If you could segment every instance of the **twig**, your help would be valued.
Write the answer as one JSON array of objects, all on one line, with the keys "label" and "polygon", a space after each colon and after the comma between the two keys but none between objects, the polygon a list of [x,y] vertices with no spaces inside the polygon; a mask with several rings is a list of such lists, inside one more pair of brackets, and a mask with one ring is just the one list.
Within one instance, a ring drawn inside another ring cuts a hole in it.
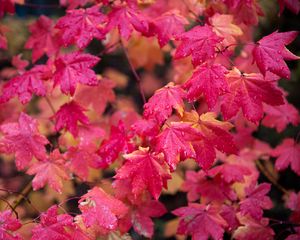
[{"label": "twig", "polygon": [[49,96],[45,96],[46,101],[48,104],[50,108],[54,115],[56,114],[56,111],[53,105],[48,97]]},{"label": "twig", "polygon": [[289,195],[289,191],[279,184],[278,184],[276,180],[264,166],[258,159],[256,162],[256,164],[259,169],[269,181],[281,191],[285,194]]},{"label": "twig", "polygon": [[146,101],[145,95],[141,84],[141,81],[142,83],[141,79],[137,73],[129,57],[129,55],[126,48],[121,40],[121,44],[126,57],[129,64],[132,72],[138,83],[140,91],[141,97],[142,95],[143,102],[145,105]]},{"label": "twig", "polygon": [[15,201],[12,207],[13,207],[14,210],[21,204],[24,199],[26,199],[29,194],[32,190],[32,185],[31,180],[23,189],[20,194],[20,195]]},{"label": "twig", "polygon": [[1,197],[0,196],[0,200],[4,201],[10,208],[12,210],[16,216],[16,218],[19,218],[18,213],[12,205],[5,199]]}]

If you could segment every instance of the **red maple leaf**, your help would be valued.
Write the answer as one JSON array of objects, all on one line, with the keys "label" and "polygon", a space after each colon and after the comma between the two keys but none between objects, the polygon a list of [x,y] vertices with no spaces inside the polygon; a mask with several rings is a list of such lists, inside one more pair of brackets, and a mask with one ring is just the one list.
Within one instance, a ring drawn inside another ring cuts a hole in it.
[{"label": "red maple leaf", "polygon": [[130,208],[128,213],[120,222],[120,228],[121,232],[128,232],[131,227],[133,227],[136,232],[148,238],[152,238],[154,231],[154,224],[151,218],[155,217],[159,217],[165,214],[167,211],[164,205],[158,201],[147,198],[146,200],[141,203],[137,204],[134,204],[130,205]]},{"label": "red maple leaf", "polygon": [[122,155],[126,160],[122,167],[117,171],[115,178],[119,180],[124,179],[130,179],[132,186],[132,193],[134,194],[135,198],[139,198],[142,193],[147,189],[155,199],[158,199],[163,187],[167,188],[167,180],[171,178],[167,165],[163,162],[162,155],[149,152],[149,148],[144,148],[140,147],[140,149],[129,154]]},{"label": "red maple leaf", "polygon": [[7,153],[15,153],[15,159],[18,170],[21,170],[28,166],[32,159],[34,157],[40,160],[46,159],[45,145],[49,143],[48,142],[47,138],[39,133],[38,128],[38,124],[37,120],[33,118],[22,112],[21,113],[17,123],[9,123],[3,124],[0,128],[4,135],[0,142],[0,151]]},{"label": "red maple leaf", "polygon": [[193,28],[187,32],[183,33],[176,37],[176,40],[180,40],[181,44],[177,48],[175,54],[175,59],[183,58],[192,55],[192,62],[194,66],[199,65],[207,60],[215,57],[216,53],[216,45],[222,41],[222,38],[218,36],[213,32],[212,27],[207,25],[202,26],[197,26]]},{"label": "red maple leaf", "polygon": [[107,230],[113,230],[117,228],[119,219],[123,217],[127,214],[128,210],[124,203],[108,194],[98,187],[94,187],[93,189],[89,190],[89,192],[82,196],[79,202],[79,207],[82,213],[83,220],[86,227],[90,227],[95,224],[100,227]]},{"label": "red maple leaf", "polygon": [[31,36],[28,39],[25,45],[26,50],[27,49],[32,49],[32,58],[33,62],[35,62],[45,54],[49,57],[54,56],[58,51],[60,47],[60,43],[59,38],[55,31],[54,30],[54,25],[53,20],[49,18],[43,15],[42,14],[37,21],[29,26],[29,31],[31,32]]},{"label": "red maple leaf", "polygon": [[53,75],[54,85],[60,84],[60,88],[63,93],[68,94],[74,95],[77,83],[93,86],[97,85],[98,81],[95,72],[92,70],[90,68],[97,64],[100,59],[98,57],[88,54],[76,52],[66,54],[59,57],[55,60],[55,65],[56,69]]},{"label": "red maple leaf", "polygon": [[61,155],[58,149],[55,149],[50,155],[47,159],[35,163],[28,169],[27,173],[30,175],[35,175],[34,180],[33,178],[32,185],[34,190],[37,190],[43,187],[48,183],[49,184],[51,188],[60,193],[62,192],[63,182],[63,180],[67,180],[71,178],[70,177],[66,169],[65,162],[63,155]]},{"label": "red maple leaf", "polygon": [[83,181],[86,181],[88,177],[89,171],[89,167],[95,167],[100,160],[98,155],[95,152],[95,147],[91,146],[86,146],[82,147],[70,147],[66,153],[65,156],[69,161],[66,166],[74,173],[80,177]]},{"label": "red maple leaf", "polygon": [[284,60],[296,60],[300,58],[291,53],[285,46],[292,42],[297,36],[299,32],[293,31],[280,33],[276,31],[269,35],[264,37],[258,41],[253,51],[253,55],[255,62],[256,60],[257,65],[261,72],[265,75],[267,71],[271,72],[283,78],[290,79],[290,71]]},{"label": "red maple leaf", "polygon": [[71,102],[65,104],[60,107],[60,108],[55,114],[52,118],[55,118],[56,123],[55,126],[55,130],[59,132],[62,128],[66,128],[66,130],[70,132],[75,137],[77,137],[78,131],[78,127],[77,122],[81,122],[82,124],[86,124],[90,123],[88,117],[82,112],[86,110],[76,102],[75,101],[71,101]]},{"label": "red maple leaf", "polygon": [[144,116],[147,120],[148,119],[152,118],[157,120],[159,124],[163,123],[172,113],[173,107],[181,116],[183,113],[183,105],[184,107],[183,98],[184,100],[186,94],[184,90],[179,86],[174,86],[173,82],[169,83],[169,84],[162,88],[157,90],[155,93],[148,101],[144,106]]},{"label": "red maple leaf", "polygon": [[0,0],[0,17],[1,19],[4,15],[6,11],[7,12],[11,14],[14,14],[15,13],[15,9],[14,2],[11,0]]},{"label": "red maple leaf", "polygon": [[265,80],[261,74],[255,73],[245,74],[247,73],[241,73],[236,67],[226,75],[229,87],[229,93],[225,94],[222,100],[221,110],[225,119],[229,119],[236,115],[241,107],[245,117],[250,121],[257,123],[263,116],[263,102],[274,106],[284,104],[282,91],[279,90],[273,82]]},{"label": "red maple leaf", "polygon": [[124,124],[121,120],[118,125],[119,126],[116,126],[112,125],[109,139],[103,141],[100,146],[98,151],[97,152],[101,159],[100,160],[97,164],[98,167],[105,168],[107,167],[116,160],[121,152],[126,153],[127,153],[132,150],[133,150],[133,146],[129,143],[129,139],[126,134]]},{"label": "red maple leaf", "polygon": [[192,142],[193,147],[195,151],[195,159],[200,166],[206,170],[210,168],[214,162],[216,156],[215,149],[228,154],[233,154],[237,153],[237,149],[233,140],[233,136],[228,132],[233,126],[228,122],[223,122],[216,120],[216,114],[212,112],[208,112],[199,116],[195,110],[190,112],[185,112],[183,117],[183,121],[191,123],[194,128],[198,130],[199,139]]},{"label": "red maple leaf", "polygon": [[190,202],[198,200],[201,196],[203,199],[207,199],[208,203],[210,201],[222,202],[228,200],[236,200],[236,196],[235,192],[231,189],[231,184],[227,183],[220,175],[215,176],[207,174],[207,173],[201,170],[199,172],[189,171],[186,172],[186,179],[182,187],[183,191],[187,192],[187,197]]},{"label": "red maple leaf", "polygon": [[171,10],[156,18],[152,21],[150,22],[149,27],[149,35],[157,35],[159,44],[161,48],[162,47],[165,46],[168,42],[168,41],[177,35],[181,34],[184,30],[184,25],[187,25],[189,22],[181,15],[180,14],[178,10]]},{"label": "red maple leaf", "polygon": [[2,90],[2,94],[0,98],[0,103],[5,102],[16,96],[18,97],[22,104],[28,103],[31,99],[33,94],[40,96],[44,96],[46,93],[46,88],[43,81],[49,78],[50,70],[48,66],[44,65],[37,65],[20,75],[13,78],[7,83],[3,86]]},{"label": "red maple leaf", "polygon": [[186,207],[182,207],[172,211],[173,214],[180,217],[180,222],[177,231],[178,234],[192,235],[192,239],[207,239],[211,238],[215,240],[222,239],[224,233],[224,229],[227,225],[226,221],[224,220],[218,212],[218,209],[212,205],[207,205],[207,206],[200,204],[191,203]]},{"label": "red maple leaf", "polygon": [[137,4],[126,4],[124,3],[123,5],[115,6],[113,7],[111,12],[108,15],[108,23],[105,30],[109,31],[116,27],[118,27],[121,36],[128,40],[133,30],[134,29],[139,32],[143,33],[147,33],[149,28],[149,24],[147,19],[141,14],[136,5]]},{"label": "red maple leaf", "polygon": [[91,106],[100,116],[103,113],[107,105],[107,103],[111,103],[115,101],[115,94],[113,90],[113,88],[117,85],[111,80],[106,78],[102,78],[99,82],[98,86],[81,86],[75,94],[75,100],[81,104],[86,107]]},{"label": "red maple leaf", "polygon": [[300,122],[300,118],[298,110],[292,105],[285,101],[286,102],[282,105],[276,106],[264,105],[265,116],[262,121],[262,124],[267,127],[276,128],[277,132],[279,133],[283,131],[287,126],[290,123],[295,126]]},{"label": "red maple leaf", "polygon": [[233,234],[233,239],[240,240],[251,240],[260,239],[269,240],[273,240],[274,238],[275,233],[272,228],[268,226],[269,224],[269,220],[268,218],[264,218],[260,221],[250,218],[245,218],[245,217],[239,219],[242,225],[242,226],[238,227]]},{"label": "red maple leaf", "polygon": [[35,226],[32,230],[32,240],[38,240],[42,239],[49,240],[53,239],[62,240],[72,239],[72,233],[75,229],[75,225],[73,222],[73,217],[67,214],[57,214],[58,209],[58,205],[54,205],[48,209],[47,212],[42,213],[40,217],[40,223]]},{"label": "red maple leaf", "polygon": [[228,84],[225,78],[225,74],[229,72],[223,65],[217,64],[209,65],[205,64],[198,67],[194,72],[192,76],[183,86],[186,89],[188,89],[187,95],[187,99],[192,102],[196,100],[203,94],[208,105],[209,109],[212,109],[215,105],[219,96],[223,95],[224,93],[228,92]]},{"label": "red maple leaf", "polygon": [[178,122],[171,122],[168,127],[167,127],[157,136],[156,143],[156,150],[159,152],[163,152],[165,156],[166,160],[169,165],[171,170],[175,170],[181,156],[184,158],[190,157],[193,158],[195,157],[195,152],[192,146],[191,142],[198,139],[202,137],[196,129],[192,128],[191,124]]},{"label": "red maple leaf", "polygon": [[220,174],[222,178],[225,182],[229,183],[240,182],[244,182],[244,177],[251,174],[252,173],[250,169],[247,167],[242,165],[225,163],[221,165],[219,165],[211,169],[208,174],[215,177],[218,174]]},{"label": "red maple leaf", "polygon": [[292,170],[299,175],[300,175],[300,144],[298,144],[294,141],[295,140],[290,138],[286,138],[282,143],[273,150],[271,151],[271,155],[275,157],[277,157],[275,165],[276,169],[281,171],[285,169],[290,165]]},{"label": "red maple leaf", "polygon": [[0,212],[0,239],[7,240],[21,240],[22,238],[19,234],[14,232],[19,229],[22,225],[19,220],[14,217],[12,211],[8,210],[4,210],[6,211]]},{"label": "red maple leaf", "polygon": [[244,200],[240,201],[240,208],[242,215],[244,215],[248,214],[253,218],[257,220],[261,220],[263,215],[263,209],[268,209],[272,208],[273,205],[271,199],[267,196],[266,195],[270,190],[271,189],[271,185],[266,183],[262,183],[262,184],[256,186],[254,185],[250,185],[250,187],[246,188],[246,196],[247,196]]},{"label": "red maple leaf", "polygon": [[106,16],[99,11],[99,6],[96,5],[92,7],[84,9],[68,10],[66,15],[59,19],[55,27],[61,30],[62,36],[62,42],[67,46],[74,43],[80,48],[85,48],[90,42],[94,38],[100,40],[105,38],[105,33],[102,26],[107,20]]}]

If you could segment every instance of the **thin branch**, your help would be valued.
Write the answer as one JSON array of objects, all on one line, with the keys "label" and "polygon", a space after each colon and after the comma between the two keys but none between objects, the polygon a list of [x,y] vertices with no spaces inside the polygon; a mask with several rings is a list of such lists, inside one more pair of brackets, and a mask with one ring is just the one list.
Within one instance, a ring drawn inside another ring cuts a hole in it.
[{"label": "thin branch", "polygon": [[146,102],[146,100],[144,92],[141,84],[142,82],[141,78],[140,77],[136,71],[129,57],[128,51],[127,50],[122,41],[121,40],[121,44],[126,57],[129,64],[132,72],[139,86],[140,92],[141,95],[143,100],[143,104],[147,103]]},{"label": "thin branch", "polygon": [[56,111],[53,105],[48,97],[49,96],[45,96],[46,101],[48,104],[50,108],[54,115],[56,114]]},{"label": "thin branch", "polygon": [[24,199],[28,199],[27,197],[30,193],[32,190],[32,185],[31,180],[23,189],[21,192],[19,197],[15,200],[13,205],[13,209],[15,209],[21,204]]},{"label": "thin branch", "polygon": [[274,177],[265,167],[265,166],[258,160],[255,162],[260,171],[261,172],[262,172],[265,177],[275,186],[281,191],[285,194],[289,195],[289,191],[279,184]]},{"label": "thin branch", "polygon": [[4,201],[10,208],[14,213],[15,214],[17,219],[19,218],[18,213],[12,205],[5,199],[1,197],[0,196],[0,200]]}]

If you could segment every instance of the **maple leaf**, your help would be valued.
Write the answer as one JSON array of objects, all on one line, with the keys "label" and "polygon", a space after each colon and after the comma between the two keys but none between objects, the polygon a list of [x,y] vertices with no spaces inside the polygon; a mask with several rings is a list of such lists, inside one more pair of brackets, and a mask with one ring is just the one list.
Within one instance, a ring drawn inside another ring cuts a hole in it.
[{"label": "maple leaf", "polygon": [[68,94],[74,95],[77,83],[81,83],[87,85],[94,86],[98,84],[98,81],[95,72],[92,70],[90,68],[97,64],[100,59],[98,57],[88,54],[76,52],[66,54],[59,57],[55,60],[55,65],[56,69],[53,75],[54,85],[60,84],[60,88],[63,93]]},{"label": "maple leaf", "polygon": [[225,74],[229,72],[225,67],[219,64],[209,65],[205,64],[197,67],[192,76],[183,86],[183,88],[188,89],[187,94],[187,99],[191,102],[196,100],[203,94],[210,110],[215,106],[218,96],[220,96],[227,92],[228,92],[228,84],[225,78]]},{"label": "maple leaf", "polygon": [[289,218],[291,222],[295,222],[296,223],[300,221],[300,192],[299,192],[296,194],[295,192],[291,192],[288,197],[289,198],[285,199],[286,203],[285,202],[286,207],[290,209],[292,212]]},{"label": "maple leaf", "polygon": [[39,133],[38,128],[38,124],[37,120],[22,112],[21,113],[17,123],[8,123],[1,125],[0,129],[4,134],[4,135],[0,142],[0,148],[2,152],[15,154],[15,159],[18,170],[22,170],[29,164],[33,157],[35,157],[40,160],[46,159],[46,152],[44,147],[48,142],[47,138]]},{"label": "maple leaf", "polygon": [[98,167],[105,168],[107,167],[116,160],[121,152],[126,153],[133,149],[133,147],[129,142],[129,140],[126,135],[124,123],[121,120],[116,128],[116,126],[112,125],[111,130],[110,137],[108,140],[104,140],[101,144],[98,151],[97,152],[101,159],[97,164]]},{"label": "maple leaf", "polygon": [[192,142],[192,144],[196,154],[195,159],[200,166],[206,170],[211,167],[216,157],[215,149],[230,154],[234,154],[238,151],[233,140],[233,136],[228,132],[233,126],[228,122],[223,122],[216,120],[216,114],[212,112],[208,112],[199,116],[195,110],[190,112],[185,112],[182,120],[185,122],[191,123],[194,128],[198,131],[201,138],[197,140]]},{"label": "maple leaf", "polygon": [[278,0],[279,5],[280,9],[280,13],[281,15],[285,8],[285,7],[287,8],[295,14],[297,15],[299,13],[300,9],[300,4],[299,0]]},{"label": "maple leaf", "polygon": [[22,59],[22,54],[19,54],[15,56],[14,55],[11,62],[14,67],[18,69],[19,72],[24,72],[26,67],[29,65],[29,61]]},{"label": "maple leaf", "polygon": [[95,150],[94,147],[85,146],[83,147],[70,147],[66,153],[65,156],[69,161],[67,165],[66,166],[83,180],[86,181],[88,177],[89,171],[89,167],[93,167],[98,165],[97,164],[100,160],[98,155],[96,154],[94,150]]},{"label": "maple leaf", "polygon": [[236,164],[232,164],[224,163],[224,164],[217,166],[211,169],[208,174],[214,176],[218,175],[216,174],[221,174],[221,176],[224,180],[225,182],[229,183],[240,182],[244,182],[244,177],[251,174],[252,173],[250,169],[248,167],[241,165]]},{"label": "maple leaf", "polygon": [[235,42],[235,36],[239,36],[243,33],[241,29],[236,25],[233,22],[233,17],[235,16],[228,14],[223,14],[215,13],[209,20],[212,26],[213,26],[213,30],[218,36],[223,37],[225,41],[223,43],[224,45],[228,45]]},{"label": "maple leaf", "polygon": [[131,129],[137,134],[145,138],[153,139],[154,138],[157,136],[160,130],[159,131],[159,126],[155,120],[153,119],[138,119],[131,127]]},{"label": "maple leaf", "polygon": [[32,49],[32,58],[33,62],[35,62],[43,56],[43,54],[47,54],[48,57],[54,56],[58,51],[60,46],[58,45],[60,44],[58,36],[54,30],[54,25],[53,21],[49,18],[43,15],[42,14],[37,21],[29,26],[29,31],[31,32],[31,36],[30,36],[25,44],[25,48],[28,49]]},{"label": "maple leaf", "polygon": [[100,115],[103,113],[106,107],[107,103],[111,103],[115,101],[115,94],[113,90],[113,88],[117,85],[111,80],[106,78],[102,78],[99,82],[98,86],[92,86],[94,87],[86,86],[81,86],[75,94],[75,100],[81,104],[86,107],[91,105],[94,110]]},{"label": "maple leaf", "polygon": [[195,153],[191,143],[191,141],[198,139],[202,137],[195,129],[191,127],[191,124],[180,122],[171,122],[169,127],[167,127],[157,136],[156,143],[156,150],[159,152],[163,152],[165,156],[167,162],[170,167],[171,171],[174,171],[180,159],[181,154],[184,158],[191,157],[195,157]]},{"label": "maple leaf", "polygon": [[0,239],[11,240],[19,240],[24,239],[17,233],[14,232],[19,229],[22,226],[19,220],[14,217],[13,218],[13,214],[11,210],[6,210],[2,212],[0,212]]},{"label": "maple leaf", "polygon": [[172,82],[162,88],[157,90],[155,93],[148,101],[144,106],[144,117],[147,119],[153,118],[157,120],[159,124],[160,124],[166,120],[172,113],[172,109],[174,108],[181,116],[183,113],[183,105],[184,107],[183,98],[184,100],[186,94],[184,90],[179,86],[174,86],[174,82]]},{"label": "maple leaf", "polygon": [[15,8],[13,0],[0,0],[0,17],[1,19],[4,15],[6,11],[7,12],[11,14],[14,14],[15,12]]},{"label": "maple leaf", "polygon": [[260,221],[253,219],[239,216],[239,221],[241,222],[242,226],[238,227],[234,232],[233,235],[233,239],[240,240],[251,240],[260,239],[269,240],[273,240],[274,238],[275,233],[272,228],[268,226],[269,222],[269,219],[265,218],[264,218]]},{"label": "maple leaf", "polygon": [[61,155],[58,149],[55,149],[50,155],[47,159],[35,163],[26,171],[30,175],[35,175],[34,180],[33,178],[32,185],[34,190],[37,190],[43,187],[48,183],[49,184],[51,188],[60,193],[62,192],[63,182],[63,180],[67,180],[70,179],[66,169],[64,157]]},{"label": "maple leaf", "polygon": [[195,201],[199,199],[204,197],[207,201],[211,201],[222,202],[228,200],[236,200],[236,196],[235,192],[231,188],[231,184],[227,183],[220,175],[214,176],[208,174],[202,170],[198,171],[200,172],[188,171],[186,173],[186,179],[182,187],[183,191],[187,192],[187,197],[190,202]]},{"label": "maple leaf", "polygon": [[280,33],[276,31],[271,34],[264,37],[256,43],[256,45],[253,50],[253,56],[256,63],[261,72],[265,75],[267,71],[271,72],[283,78],[290,79],[290,71],[284,60],[296,60],[300,58],[291,53],[285,46],[292,42],[297,36],[299,32],[293,31]]},{"label": "maple leaf", "polygon": [[17,95],[22,104],[28,103],[31,99],[33,94],[40,96],[45,96],[46,92],[46,88],[43,81],[49,78],[50,71],[48,66],[44,65],[37,65],[20,75],[13,78],[7,83],[3,86],[2,90],[2,94],[0,98],[0,103],[9,101],[9,100]]},{"label": "maple leaf", "polygon": [[32,230],[32,240],[38,240],[42,239],[49,240],[55,239],[60,240],[66,240],[71,239],[71,232],[69,231],[73,231],[75,230],[75,226],[73,222],[73,217],[67,214],[57,214],[58,209],[58,205],[54,205],[48,209],[47,212],[42,213],[40,217],[40,223],[35,226]]},{"label": "maple leaf", "polygon": [[192,62],[194,66],[198,65],[206,61],[215,57],[216,53],[216,45],[222,41],[222,38],[218,36],[212,31],[212,27],[207,25],[202,26],[197,26],[188,31],[177,36],[176,39],[181,41],[181,44],[177,48],[175,54],[175,59],[183,58],[192,55]]},{"label": "maple leaf", "polygon": [[99,6],[96,5],[92,7],[84,9],[72,10],[68,10],[66,15],[59,19],[55,27],[61,30],[62,34],[62,39],[63,43],[67,46],[74,43],[80,48],[85,48],[90,42],[94,38],[101,40],[105,38],[105,32],[101,26],[107,21],[106,16],[99,11]]},{"label": "maple leaf", "polygon": [[118,168],[115,178],[119,180],[122,179],[130,179],[132,186],[132,192],[137,199],[146,189],[147,189],[155,199],[158,199],[163,187],[167,188],[167,180],[171,178],[169,171],[167,166],[162,159],[162,154],[149,153],[149,148],[144,148],[140,147],[139,149],[129,154],[122,155],[127,160],[119,170]]},{"label": "maple leaf", "polygon": [[133,30],[134,29],[139,32],[143,33],[147,33],[149,28],[149,24],[147,19],[143,16],[135,5],[136,4],[124,4],[126,5],[114,6],[111,11],[108,15],[108,22],[106,28],[107,31],[111,31],[113,28],[118,27],[121,36],[128,40]]},{"label": "maple leaf", "polygon": [[266,114],[262,121],[262,124],[267,127],[274,128],[276,128],[277,132],[279,133],[283,131],[287,126],[290,123],[295,126],[300,122],[300,119],[298,111],[294,106],[285,101],[283,105],[276,106],[264,105],[264,110]]},{"label": "maple leaf", "polygon": [[136,232],[148,238],[152,238],[154,231],[154,224],[151,218],[155,217],[159,217],[165,214],[167,211],[165,207],[161,202],[147,198],[145,202],[144,200],[142,203],[130,205],[130,209],[128,213],[120,222],[120,228],[122,232],[128,232],[131,227],[133,227]]},{"label": "maple leaf", "polygon": [[123,217],[127,214],[128,210],[124,203],[108,194],[98,187],[94,187],[93,189],[89,190],[86,194],[82,196],[79,202],[79,207],[82,213],[83,220],[86,227],[90,227],[95,224],[105,229],[109,230],[113,230],[117,228],[119,219]]},{"label": "maple leaf", "polygon": [[270,190],[271,189],[271,185],[266,183],[262,183],[262,184],[255,186],[254,184],[247,188],[246,189],[246,196],[247,196],[244,200],[240,201],[240,206],[241,214],[244,215],[248,214],[253,218],[257,220],[261,220],[263,215],[263,209],[268,209],[272,208],[273,205],[271,199],[267,196],[266,195]]},{"label": "maple leaf", "polygon": [[250,121],[257,123],[263,116],[263,102],[274,106],[284,104],[282,93],[275,85],[274,82],[269,81],[265,80],[261,74],[255,73],[245,74],[247,73],[241,73],[236,67],[226,75],[229,87],[229,93],[224,95],[222,101],[221,110],[225,119],[229,119],[236,115],[241,107],[245,117]]},{"label": "maple leaf", "polygon": [[186,19],[186,18],[181,15],[180,14],[178,10],[174,9],[174,10],[169,11],[151,21],[149,25],[149,35],[157,35],[160,47],[162,47],[166,45],[170,39],[171,39],[175,36],[180,34],[185,31],[184,30],[184,25],[186,25],[189,23]]},{"label": "maple leaf", "polygon": [[55,114],[52,118],[55,118],[56,123],[55,126],[55,130],[58,131],[65,127],[67,130],[71,132],[74,137],[76,137],[78,133],[78,128],[77,123],[78,121],[82,123],[82,124],[86,124],[90,123],[88,117],[82,112],[86,110],[75,101],[73,100],[72,102],[66,103],[60,107],[60,108]]},{"label": "maple leaf", "polygon": [[294,141],[295,140],[290,138],[286,138],[281,144],[271,151],[271,155],[275,157],[277,157],[275,164],[276,169],[281,171],[285,169],[290,165],[292,170],[299,175],[300,175],[300,144],[298,144]]},{"label": "maple leaf", "polygon": [[172,211],[173,214],[180,217],[179,225],[177,231],[178,234],[184,234],[191,235],[193,239],[197,239],[202,240],[211,238],[215,240],[218,240],[222,238],[224,233],[224,229],[227,225],[226,221],[219,214],[217,208],[212,205],[207,205],[207,206],[200,204],[191,203],[186,207],[182,207]]},{"label": "maple leaf", "polygon": [[225,2],[233,16],[234,16],[237,23],[243,23],[247,25],[257,25],[258,23],[258,16],[264,16],[264,14],[261,8],[256,0],[225,0]]}]

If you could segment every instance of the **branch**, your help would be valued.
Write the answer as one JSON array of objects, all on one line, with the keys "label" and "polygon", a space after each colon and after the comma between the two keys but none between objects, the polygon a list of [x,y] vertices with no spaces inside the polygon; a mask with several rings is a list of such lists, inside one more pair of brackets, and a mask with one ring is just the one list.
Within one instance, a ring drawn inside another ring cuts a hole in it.
[{"label": "branch", "polygon": [[271,174],[259,160],[258,160],[255,162],[257,166],[261,173],[263,173],[264,176],[275,186],[281,191],[285,194],[289,195],[290,192],[282,186],[279,184],[277,182],[273,175]]},{"label": "branch", "polygon": [[146,102],[145,94],[144,93],[141,83],[142,81],[135,69],[131,61],[130,60],[128,52],[125,46],[124,45],[123,41],[121,41],[121,44],[126,57],[129,64],[132,72],[135,78],[138,83],[140,91],[141,97],[142,95],[143,103],[144,105]]},{"label": "branch", "polygon": [[20,193],[20,196],[15,200],[13,205],[12,208],[13,209],[15,210],[23,201],[25,198],[25,200],[28,199],[27,197],[30,193],[32,190],[32,185],[31,180],[23,189]]}]

